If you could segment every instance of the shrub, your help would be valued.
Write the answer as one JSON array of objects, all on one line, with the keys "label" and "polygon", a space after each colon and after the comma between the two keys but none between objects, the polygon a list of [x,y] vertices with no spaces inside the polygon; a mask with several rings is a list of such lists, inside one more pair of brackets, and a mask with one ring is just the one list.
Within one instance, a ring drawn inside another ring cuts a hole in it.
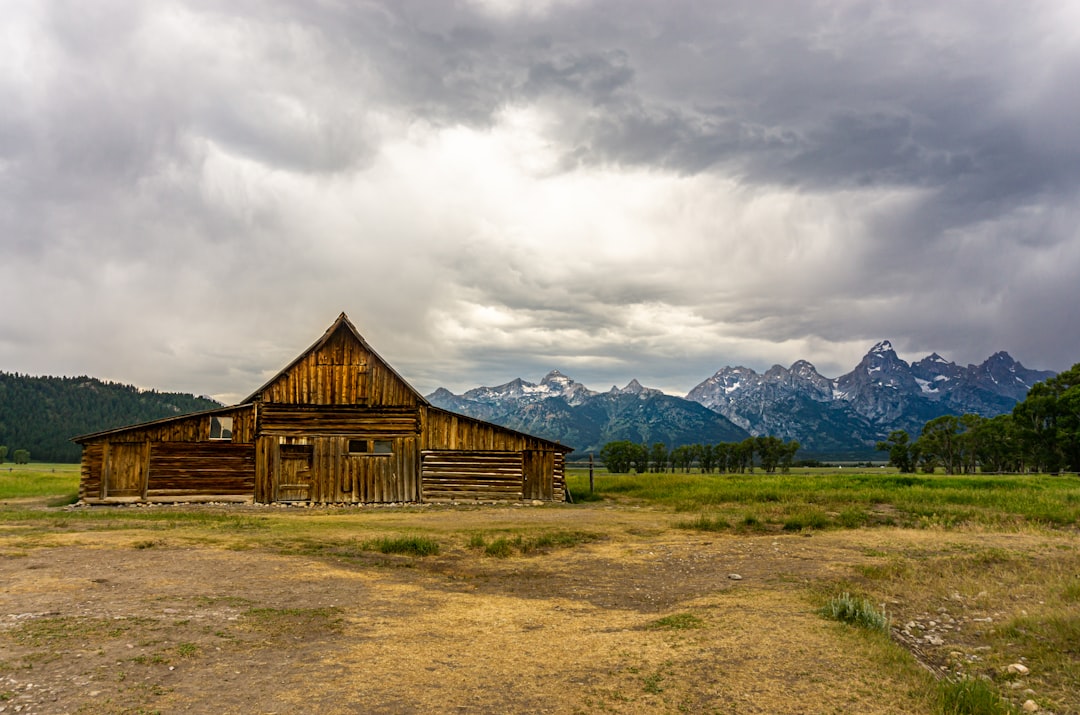
[{"label": "shrub", "polygon": [[820,611],[821,615],[834,620],[851,625],[876,631],[887,632],[889,627],[889,620],[886,614],[878,611],[868,599],[857,599],[846,592],[831,599]]}]

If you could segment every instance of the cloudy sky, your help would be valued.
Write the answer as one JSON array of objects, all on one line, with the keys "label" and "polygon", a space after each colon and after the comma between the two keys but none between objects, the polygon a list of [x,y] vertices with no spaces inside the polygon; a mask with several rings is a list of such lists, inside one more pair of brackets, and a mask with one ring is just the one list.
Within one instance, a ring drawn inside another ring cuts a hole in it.
[{"label": "cloudy sky", "polygon": [[911,361],[934,351],[965,365],[1005,349],[1030,368],[1063,370],[1080,359],[1080,3],[975,0],[709,2],[698,0],[161,1],[4,0],[0,13],[0,370],[53,375],[89,375],[150,387],[240,399],[309,345],[345,310],[371,344],[422,392],[530,379],[556,368],[597,390],[632,379],[681,395],[726,364],[765,369],[805,357],[831,378],[847,371],[881,338]]}]

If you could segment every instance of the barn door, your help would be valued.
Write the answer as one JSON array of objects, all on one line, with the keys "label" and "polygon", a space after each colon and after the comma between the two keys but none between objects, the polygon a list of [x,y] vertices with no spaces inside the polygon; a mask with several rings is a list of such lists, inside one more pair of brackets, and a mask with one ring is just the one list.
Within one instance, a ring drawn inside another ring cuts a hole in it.
[{"label": "barn door", "polygon": [[554,497],[553,475],[554,471],[554,452],[534,450],[524,450],[523,455],[523,499],[550,500]]},{"label": "barn door", "polygon": [[277,490],[276,501],[308,501],[311,497],[312,478],[313,444],[278,444],[278,453],[276,461],[276,480]]},{"label": "barn door", "polygon": [[146,483],[148,452],[148,443],[140,442],[107,444],[102,485],[102,498],[142,497]]}]

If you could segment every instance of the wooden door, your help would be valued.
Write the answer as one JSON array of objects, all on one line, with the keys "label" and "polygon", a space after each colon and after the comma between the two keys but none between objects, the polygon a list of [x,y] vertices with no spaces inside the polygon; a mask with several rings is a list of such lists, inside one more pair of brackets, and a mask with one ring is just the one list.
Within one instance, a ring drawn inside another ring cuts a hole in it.
[{"label": "wooden door", "polygon": [[127,443],[107,443],[102,484],[102,498],[143,497],[146,483],[148,452],[148,443],[140,442],[131,442]]},{"label": "wooden door", "polygon": [[276,467],[275,482],[277,486],[276,501],[307,501],[311,499],[313,456],[313,444],[277,444],[278,453],[275,461]]},{"label": "wooden door", "polygon": [[523,498],[550,501],[554,496],[553,480],[554,468],[554,451],[526,450],[523,453],[523,462],[522,466],[523,476]]}]

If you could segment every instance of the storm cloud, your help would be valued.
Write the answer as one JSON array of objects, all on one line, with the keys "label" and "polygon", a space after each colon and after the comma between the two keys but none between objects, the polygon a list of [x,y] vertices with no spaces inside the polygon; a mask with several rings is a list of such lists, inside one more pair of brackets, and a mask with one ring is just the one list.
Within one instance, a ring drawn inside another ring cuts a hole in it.
[{"label": "storm cloud", "polygon": [[805,357],[830,377],[848,370],[876,340],[887,338],[911,360],[935,351],[963,364],[1005,349],[1030,368],[1061,370],[1080,360],[1080,228],[1080,96],[1070,87],[1080,75],[1080,10],[1068,2],[619,2],[599,0],[320,3],[298,2],[16,2],[0,10],[0,246],[0,369],[35,374],[82,374],[235,400],[252,390],[314,340],[343,309],[378,351],[424,393],[441,385],[457,390],[560,370],[597,389],[635,379],[679,394],[728,363],[761,369]]}]

